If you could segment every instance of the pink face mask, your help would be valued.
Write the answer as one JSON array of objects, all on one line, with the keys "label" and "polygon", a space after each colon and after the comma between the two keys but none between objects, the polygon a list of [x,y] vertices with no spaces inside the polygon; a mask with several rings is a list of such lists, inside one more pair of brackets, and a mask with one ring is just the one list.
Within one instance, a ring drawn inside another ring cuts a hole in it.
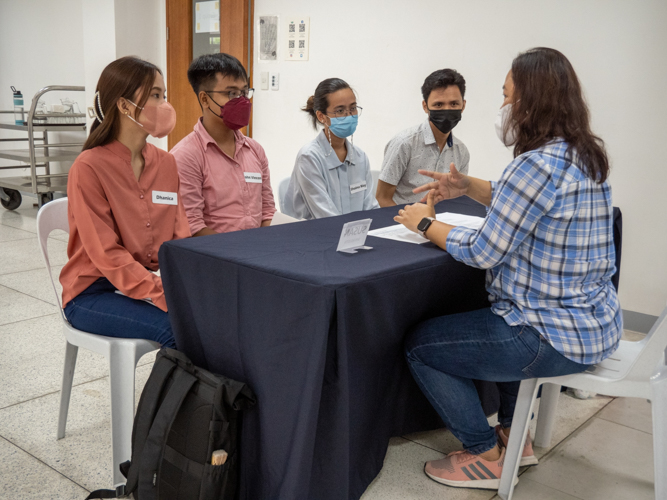
[{"label": "pink face mask", "polygon": [[135,120],[132,116],[127,115],[130,119],[146,130],[152,136],[159,138],[166,137],[174,129],[176,121],[176,113],[171,104],[165,101],[156,106],[148,106],[140,107],[131,101],[127,100],[138,109],[142,110],[139,117],[139,121]]},{"label": "pink face mask", "polygon": [[[229,100],[225,105],[220,107],[221,109],[220,115],[218,115],[209,108],[213,114],[221,118],[227,127],[232,130],[237,130],[248,125],[249,123],[251,113],[252,103],[245,95]],[[220,106],[209,96],[209,97],[216,105]]]}]

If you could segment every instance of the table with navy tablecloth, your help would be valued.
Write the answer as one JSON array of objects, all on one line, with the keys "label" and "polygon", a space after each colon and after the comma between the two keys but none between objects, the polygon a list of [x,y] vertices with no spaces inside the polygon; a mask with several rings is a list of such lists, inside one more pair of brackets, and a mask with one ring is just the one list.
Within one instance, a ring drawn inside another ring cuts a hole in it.
[{"label": "table with navy tablecloth", "polygon": [[[441,421],[413,380],[403,355],[403,343],[410,328],[427,318],[488,307],[484,283],[485,272],[456,262],[449,254],[430,243],[419,245],[368,236],[366,244],[374,249],[351,254],[335,252],[344,222],[372,218],[371,230],[395,224],[393,218],[399,206],[329,218],[169,242],[161,247],[159,261],[176,344],[198,366],[247,383],[257,395],[257,406],[244,413],[240,444],[240,498],[244,500],[280,499],[299,500],[358,499],[382,467],[390,437],[442,427]],[[440,202],[435,211],[485,216],[485,207],[466,197]],[[494,383],[477,383],[486,414],[496,412],[499,400]]]}]

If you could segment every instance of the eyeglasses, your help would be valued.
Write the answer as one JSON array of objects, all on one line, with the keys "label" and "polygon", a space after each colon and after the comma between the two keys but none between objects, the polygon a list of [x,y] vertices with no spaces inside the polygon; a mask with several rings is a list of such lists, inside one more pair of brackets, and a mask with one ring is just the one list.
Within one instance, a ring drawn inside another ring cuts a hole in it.
[{"label": "eyeglasses", "polygon": [[325,113],[328,117],[332,115],[337,118],[351,115],[355,115],[360,116],[362,113],[363,108],[359,106],[353,106],[348,110],[339,110]]},{"label": "eyeglasses", "polygon": [[243,96],[249,99],[252,98],[254,92],[254,88],[249,88],[249,89],[226,91],[204,91],[208,94],[221,94],[227,96],[229,100],[231,100]]}]

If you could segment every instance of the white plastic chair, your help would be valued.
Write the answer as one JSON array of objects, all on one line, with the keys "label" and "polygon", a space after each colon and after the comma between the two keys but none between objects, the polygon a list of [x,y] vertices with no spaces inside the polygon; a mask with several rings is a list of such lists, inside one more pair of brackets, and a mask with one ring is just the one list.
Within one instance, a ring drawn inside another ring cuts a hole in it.
[{"label": "white plastic chair", "polygon": [[144,354],[160,348],[158,343],[142,339],[130,339],[106,337],[81,331],[71,326],[66,319],[53,278],[47,248],[48,236],[55,228],[69,232],[67,213],[68,201],[66,197],[45,204],[39,211],[37,217],[38,239],[47,270],[57,299],[63,323],[63,330],[66,340],[66,348],[58,424],[57,439],[62,439],[65,435],[66,424],[75,367],[79,346],[103,355],[109,360],[110,370],[111,414],[113,485],[119,493],[123,493],[125,480],[119,469],[119,464],[131,458],[131,439],[134,416],[135,388],[135,371],[137,363]]},{"label": "white plastic chair", "polygon": [[630,397],[646,399],[652,403],[655,484],[655,498],[661,500],[667,499],[667,366],[665,353],[667,345],[667,307],[661,315],[645,338],[638,342],[621,341],[618,350],[608,358],[583,373],[551,378],[528,379],[521,382],[503,469],[498,496],[504,500],[511,500],[514,488],[513,481],[518,472],[520,457],[529,426],[532,406],[539,388],[543,384],[534,445],[547,448],[550,444],[561,385],[615,397]]},{"label": "white plastic chair", "polygon": [[280,181],[278,189],[278,195],[279,201],[280,209],[284,214],[285,204],[285,198],[291,177],[286,177]]}]

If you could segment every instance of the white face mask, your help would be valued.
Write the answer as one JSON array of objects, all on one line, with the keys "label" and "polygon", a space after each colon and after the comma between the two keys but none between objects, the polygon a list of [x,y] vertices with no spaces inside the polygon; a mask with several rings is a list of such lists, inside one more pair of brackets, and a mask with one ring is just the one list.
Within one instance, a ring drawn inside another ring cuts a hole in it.
[{"label": "white face mask", "polygon": [[514,127],[508,127],[506,137],[504,131],[506,128],[507,121],[510,119],[512,104],[507,104],[499,109],[495,122],[495,127],[498,138],[505,146],[509,147],[516,143],[516,131]]}]

